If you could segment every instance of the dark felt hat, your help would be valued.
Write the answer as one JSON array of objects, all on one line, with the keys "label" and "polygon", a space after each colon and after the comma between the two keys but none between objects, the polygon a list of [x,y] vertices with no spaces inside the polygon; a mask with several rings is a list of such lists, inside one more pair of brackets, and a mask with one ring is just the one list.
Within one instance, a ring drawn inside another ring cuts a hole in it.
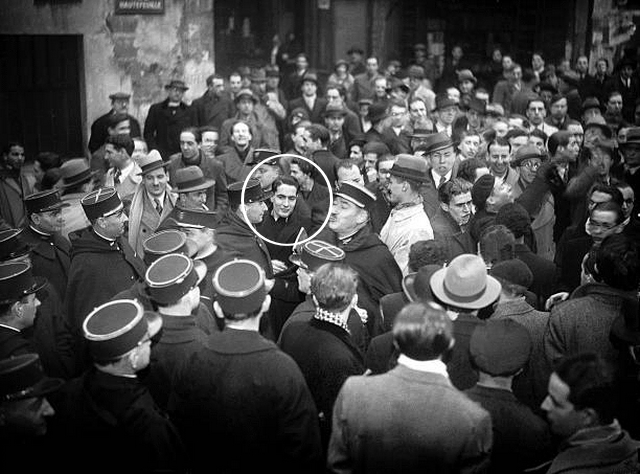
[{"label": "dark felt hat", "polygon": [[384,142],[376,141],[371,141],[369,142],[365,142],[363,149],[363,154],[371,153],[375,153],[379,157],[383,155],[390,154],[389,148]]},{"label": "dark felt hat", "polygon": [[144,175],[152,171],[165,167],[169,166],[169,161],[164,162],[161,155],[158,150],[152,149],[148,154],[143,156],[139,159],[138,164],[141,170],[137,175]]},{"label": "dark felt hat", "polygon": [[[263,161],[273,157],[282,154],[277,150],[264,148],[260,148],[254,150],[249,164],[256,165]],[[277,159],[275,160],[270,160],[265,162],[264,164],[269,165],[278,165],[279,163]]]},{"label": "dark felt hat", "polygon": [[473,110],[477,112],[482,115],[486,114],[487,109],[487,105],[486,102],[476,97],[471,97],[468,104],[468,109]]},{"label": "dark felt hat", "polygon": [[473,184],[471,192],[472,200],[475,206],[479,208],[483,208],[487,200],[491,194],[493,190],[495,183],[495,176],[488,174],[486,174],[477,179]]},{"label": "dark felt hat", "polygon": [[147,265],[151,264],[162,256],[175,253],[192,257],[197,253],[198,249],[196,243],[186,237],[184,233],[174,229],[167,229],[155,233],[148,238],[143,242],[144,256],[144,260]]},{"label": "dark felt hat", "polygon": [[406,154],[399,154],[389,171],[390,174],[404,179],[421,182],[427,182],[429,179],[429,172],[427,162],[422,157]]},{"label": "dark felt hat", "polygon": [[199,285],[206,275],[207,271],[206,265],[201,261],[194,261],[185,255],[178,253],[174,253],[162,256],[153,262],[146,271],[145,278],[145,282],[147,286],[147,292],[153,301],[161,305],[170,305],[176,303],[194,288]]},{"label": "dark felt hat", "polygon": [[216,295],[216,300],[224,312],[228,314],[245,314],[254,312],[258,310],[266,297],[265,276],[263,269],[254,261],[242,259],[237,259],[221,265],[213,276],[213,285]]},{"label": "dark felt hat", "polygon": [[423,146],[425,155],[433,153],[440,150],[448,148],[453,146],[453,143],[450,137],[446,133],[442,132],[440,133],[432,133],[425,137],[426,141]]},{"label": "dark felt hat", "polygon": [[257,98],[251,89],[249,89],[245,88],[240,90],[234,100],[235,103],[237,104],[240,100],[244,98],[248,98],[255,103],[259,102]]},{"label": "dark felt hat", "polygon": [[606,120],[601,115],[597,115],[592,117],[585,123],[584,128],[585,131],[592,127],[598,128],[602,131],[605,138],[609,139],[613,139],[613,133],[611,129],[607,124]]},{"label": "dark felt hat", "polygon": [[42,397],[59,389],[64,383],[63,379],[49,377],[45,375],[39,356],[36,354],[23,354],[4,359],[0,361],[0,402],[5,401],[11,401]]},{"label": "dark felt hat", "polygon": [[343,116],[347,115],[347,111],[345,107],[340,103],[338,104],[331,103],[326,106],[323,114],[325,117],[335,115]]},{"label": "dark felt hat", "polygon": [[[265,193],[261,186],[259,181],[255,179],[251,179],[247,181],[247,185],[245,189],[244,204],[246,204],[263,201],[271,197],[271,193]],[[241,201],[242,189],[245,183],[239,180],[238,182],[232,183],[228,185],[227,190],[230,204],[234,205],[238,205],[242,203]]]},{"label": "dark felt hat", "polygon": [[441,110],[445,108],[454,106],[458,107],[458,104],[445,93],[441,93],[436,96],[436,109],[434,110]]},{"label": "dark felt hat", "polygon": [[42,288],[47,284],[47,280],[41,276],[33,277],[32,268],[30,264],[23,262],[9,262],[0,264],[0,303],[5,304],[17,301],[30,294],[34,293]]},{"label": "dark felt hat", "polygon": [[21,237],[23,229],[9,229],[0,231],[0,262],[14,259],[25,255],[31,251],[31,247],[24,242]]},{"label": "dark felt hat", "polygon": [[107,361],[119,358],[135,348],[146,337],[150,338],[159,332],[162,326],[162,319],[157,313],[145,312],[142,306],[137,300],[120,299],[110,301],[94,309],[85,319],[83,323],[83,335],[88,342],[88,346],[91,356],[97,361]]},{"label": "dark felt hat", "polygon": [[434,134],[434,131],[429,129],[423,128],[415,128],[412,133],[411,132],[408,136],[413,139],[413,138],[420,139],[424,139]]},{"label": "dark felt hat", "polygon": [[28,214],[52,211],[70,206],[70,204],[62,201],[58,190],[47,190],[28,195],[24,200]]},{"label": "dark felt hat", "polygon": [[215,181],[211,179],[205,178],[201,168],[195,165],[191,165],[177,170],[175,174],[176,190],[179,193],[185,193],[206,190],[214,186]]},{"label": "dark felt hat", "polygon": [[475,84],[477,83],[477,79],[474,75],[472,71],[468,69],[464,69],[457,72],[458,80],[460,83],[467,80],[472,82]]},{"label": "dark felt hat", "polygon": [[296,265],[310,271],[315,271],[321,266],[328,263],[339,263],[345,260],[345,252],[341,249],[324,241],[318,240],[313,240],[305,243],[298,252],[293,253],[288,259]]},{"label": "dark felt hat", "polygon": [[301,84],[307,81],[314,82],[317,86],[318,84],[318,78],[317,74],[310,72],[306,72],[302,77],[300,82]]},{"label": "dark felt hat", "polygon": [[129,100],[131,96],[131,94],[123,92],[117,92],[109,95],[110,100]]},{"label": "dark felt hat", "polygon": [[266,82],[267,78],[267,76],[266,72],[263,68],[259,68],[254,70],[250,78],[252,83],[253,82]]},{"label": "dark felt hat", "polygon": [[290,115],[292,117],[296,117],[301,119],[302,120],[309,120],[309,113],[306,109],[301,107],[296,107],[298,108],[293,109]]},{"label": "dark felt hat", "polygon": [[618,145],[620,149],[624,149],[627,145],[640,145],[640,127],[630,127],[627,131],[626,140]]},{"label": "dark felt hat", "polygon": [[527,264],[518,259],[510,259],[508,260],[504,260],[493,265],[489,272],[493,276],[500,281],[514,285],[517,285],[527,289],[533,284],[533,275]]},{"label": "dark felt hat", "polygon": [[435,272],[431,278],[430,283],[431,290],[438,300],[445,304],[453,307],[473,310],[483,308],[494,302],[500,294],[501,286],[496,279],[488,275],[485,263],[480,256],[469,254],[463,254],[454,258],[447,267]]},{"label": "dark felt hat", "polygon": [[351,202],[360,208],[369,209],[372,204],[376,201],[376,196],[364,186],[350,181],[342,182],[338,189],[333,192],[334,196],[343,198]]},{"label": "dark felt hat", "polygon": [[386,106],[383,102],[375,102],[370,105],[368,113],[368,118],[372,123],[376,123],[382,120],[387,117]]},{"label": "dark felt hat", "polygon": [[602,112],[604,109],[598,98],[594,97],[588,97],[582,102],[581,107],[581,113],[583,113],[587,110],[594,108],[598,109]]},{"label": "dark felt hat", "polygon": [[430,286],[430,281],[431,277],[434,273],[442,268],[442,266],[433,264],[429,264],[420,268],[417,272],[409,273],[403,278],[402,285],[403,291],[409,300],[410,302],[423,301],[433,301],[434,299]]},{"label": "dark felt hat", "polygon": [[115,188],[111,187],[105,187],[93,191],[84,196],[81,200],[81,204],[87,217],[91,222],[100,217],[106,217],[115,213],[123,208],[123,204],[119,197]]},{"label": "dark felt hat", "polygon": [[82,158],[76,158],[65,161],[61,166],[60,170],[62,178],[63,187],[67,188],[72,186],[90,181],[97,173],[97,170],[91,170],[90,166],[86,159]]},{"label": "dark felt hat", "polygon": [[506,376],[513,375],[526,365],[531,354],[532,344],[529,332],[523,325],[509,318],[495,320],[491,319],[475,328],[469,341],[469,353],[472,361],[481,371],[494,376]]},{"label": "dark felt hat", "polygon": [[539,150],[539,148],[533,145],[524,145],[517,150],[513,158],[512,162],[512,166],[515,167],[520,166],[523,161],[536,158],[543,160],[547,157]]},{"label": "dark felt hat", "polygon": [[184,81],[175,79],[170,81],[171,82],[165,85],[165,89],[176,88],[185,91],[189,89],[186,85]]}]

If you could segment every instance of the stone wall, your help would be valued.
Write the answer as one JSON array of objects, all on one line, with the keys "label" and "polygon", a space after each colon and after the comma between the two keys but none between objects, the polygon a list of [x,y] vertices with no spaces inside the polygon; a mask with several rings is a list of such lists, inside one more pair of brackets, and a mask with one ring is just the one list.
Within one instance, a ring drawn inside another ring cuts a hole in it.
[{"label": "stone wall", "polygon": [[158,15],[116,15],[114,11],[115,0],[94,0],[54,5],[48,4],[36,4],[31,0],[0,0],[0,34],[51,35],[82,35],[84,72],[81,82],[84,86],[83,111],[87,136],[92,121],[110,108],[109,94],[116,91],[131,92],[132,98],[129,112],[143,124],[150,104],[165,99],[164,85],[173,78],[183,79],[190,87],[184,99],[188,102],[204,93],[206,77],[214,72],[214,31],[213,0],[165,0],[165,13]]}]

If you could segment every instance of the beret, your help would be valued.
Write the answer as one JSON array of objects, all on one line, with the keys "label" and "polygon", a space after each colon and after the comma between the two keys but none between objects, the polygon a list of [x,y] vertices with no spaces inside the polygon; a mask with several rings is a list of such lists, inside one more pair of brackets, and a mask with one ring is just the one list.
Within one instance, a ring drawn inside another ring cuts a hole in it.
[{"label": "beret", "polygon": [[470,339],[469,346],[469,353],[473,362],[480,370],[493,376],[505,376],[512,375],[519,371],[528,362],[532,348],[532,344],[529,332],[523,325],[511,319],[506,319],[489,320],[484,324],[476,327]]}]

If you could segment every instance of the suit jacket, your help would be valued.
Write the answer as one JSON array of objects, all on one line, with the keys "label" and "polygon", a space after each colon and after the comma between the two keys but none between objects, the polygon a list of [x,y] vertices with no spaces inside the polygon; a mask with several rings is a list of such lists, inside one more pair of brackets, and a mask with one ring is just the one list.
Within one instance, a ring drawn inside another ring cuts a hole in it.
[{"label": "suit jacket", "polygon": [[332,472],[351,473],[398,473],[409,474],[425,472],[436,473],[458,473],[481,472],[487,467],[492,443],[492,423],[488,413],[453,387],[445,376],[438,374],[414,370],[400,364],[388,373],[376,376],[362,377],[350,377],[343,386],[334,405],[333,426],[328,456],[328,467]]},{"label": "suit jacket", "polygon": [[253,150],[251,147],[249,150],[244,161],[242,161],[235,147],[229,147],[225,153],[218,156],[217,158],[222,164],[224,169],[227,185],[238,181],[244,181],[253,167]]},{"label": "suit jacket", "polygon": [[63,298],[66,291],[70,262],[71,246],[69,242],[57,233],[47,236],[38,233],[29,226],[27,226],[21,235],[23,240],[31,247],[31,259],[34,275],[45,277],[56,291],[59,297]]},{"label": "suit jacket", "polygon": [[434,239],[440,242],[445,246],[447,254],[447,261],[449,262],[455,257],[464,253],[476,253],[476,245],[468,230],[469,229],[462,230],[449,214],[446,213],[439,207],[431,221],[434,235]]},{"label": "suit jacket", "polygon": [[299,96],[289,102],[289,114],[295,109],[300,107],[304,109],[308,112],[310,120],[313,123],[323,124],[323,114],[327,104],[327,100],[318,96],[314,103],[313,108],[309,108],[306,102],[303,97]]},{"label": "suit jacket", "polygon": [[23,199],[34,191],[35,179],[27,176],[21,172],[17,174],[5,168],[0,165],[0,217],[5,220],[7,224],[13,228],[18,228],[23,226],[27,219],[26,210]]},{"label": "suit jacket", "polygon": [[[94,121],[91,127],[91,132],[88,147],[90,153],[93,153],[104,144],[108,135],[109,121],[114,112],[115,111],[111,110]],[[140,125],[137,119],[131,115],[127,114],[130,124],[130,137],[142,137]]]},{"label": "suit jacket", "polygon": [[273,271],[269,252],[263,240],[255,234],[242,217],[238,216],[235,212],[228,210],[220,225],[216,230],[216,239],[218,246],[230,253],[234,258],[242,258],[252,260],[262,267],[265,272],[267,278],[273,278]]},{"label": "suit jacket", "polygon": [[320,174],[316,174],[315,181],[327,188],[332,188],[337,180],[336,171],[336,167],[341,161],[329,150],[324,149],[322,150],[318,150],[312,153],[311,160],[320,167],[330,181],[328,185]]},{"label": "suit jacket", "polygon": [[[210,337],[209,347],[198,350],[176,372],[176,380],[169,401],[169,413],[179,429],[188,448],[194,472],[211,472],[212,462],[220,472],[277,472],[285,474],[322,472],[323,461],[316,408],[300,370],[293,360],[256,332],[228,328]],[[211,458],[211,446],[226,454],[213,462]]]},{"label": "suit jacket", "polygon": [[312,189],[310,192],[300,191],[299,195],[306,206],[301,209],[301,217],[306,220],[310,220],[311,224],[309,232],[311,234],[317,231],[323,224],[326,219],[327,215],[330,211],[329,206],[330,192],[327,187],[321,185],[322,180],[316,179]]},{"label": "suit jacket", "polygon": [[132,199],[129,217],[129,230],[128,241],[135,253],[143,259],[144,253],[143,243],[148,238],[157,230],[163,220],[170,214],[174,207],[176,202],[176,196],[171,192],[171,188],[167,185],[164,201],[162,204],[162,214],[159,214],[154,204],[151,200],[142,182],[138,187]]},{"label": "suit jacket", "polygon": [[221,162],[214,158],[206,158],[200,150],[199,156],[195,163],[186,163],[181,153],[170,156],[170,163],[168,167],[170,183],[175,189],[176,185],[176,174],[178,170],[191,165],[197,165],[202,171],[205,177],[214,180],[214,184],[212,188],[207,189],[207,199],[206,204],[210,211],[215,211],[221,216],[228,207],[228,202],[227,183],[224,168]]},{"label": "suit jacket", "polygon": [[151,105],[145,122],[144,131],[144,138],[148,146],[148,150],[157,149],[160,153],[164,161],[167,161],[171,155],[180,152],[179,136],[182,130],[187,127],[195,125],[196,121],[192,107],[182,102],[176,107],[169,107],[169,100],[167,97],[164,101]]},{"label": "suit jacket", "polygon": [[406,154],[411,154],[412,152],[410,145],[410,138],[403,129],[398,136],[391,127],[383,129],[382,134],[383,141],[389,148],[391,154],[395,155],[403,153]]},{"label": "suit jacket", "polygon": [[223,122],[234,114],[235,107],[232,101],[227,96],[220,98],[208,91],[193,101],[192,106],[194,108],[196,125],[200,127],[207,125],[212,126],[220,130]]},{"label": "suit jacket", "polygon": [[634,74],[630,79],[630,84],[628,87],[624,82],[620,74],[615,74],[606,84],[604,88],[606,98],[613,90],[620,92],[623,100],[622,117],[629,123],[634,123],[635,100],[640,96],[640,82]]}]

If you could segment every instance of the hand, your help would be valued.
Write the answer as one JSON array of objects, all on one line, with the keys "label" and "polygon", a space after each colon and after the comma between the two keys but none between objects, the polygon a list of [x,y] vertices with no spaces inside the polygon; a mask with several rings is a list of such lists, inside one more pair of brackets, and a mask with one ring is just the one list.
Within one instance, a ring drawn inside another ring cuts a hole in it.
[{"label": "hand", "polygon": [[273,288],[275,283],[275,279],[265,279],[265,284],[266,292],[269,293]]},{"label": "hand", "polygon": [[284,271],[288,268],[287,267],[284,262],[276,259],[272,260],[272,267],[274,274],[276,274]]},{"label": "hand", "polygon": [[545,309],[546,311],[550,311],[552,307],[561,302],[565,301],[569,297],[569,293],[567,292],[559,292],[549,297],[545,303]]}]

